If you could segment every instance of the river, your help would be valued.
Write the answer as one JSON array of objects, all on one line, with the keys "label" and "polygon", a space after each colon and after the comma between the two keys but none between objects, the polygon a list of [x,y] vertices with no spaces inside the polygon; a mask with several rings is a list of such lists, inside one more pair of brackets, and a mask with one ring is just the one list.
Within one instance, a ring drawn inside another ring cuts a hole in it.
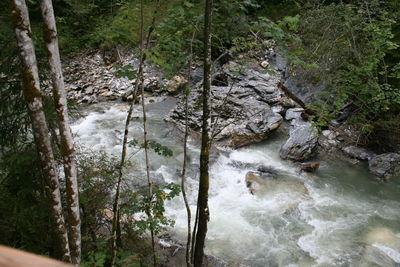
[{"label": "river", "polygon": [[[297,168],[290,162],[279,159],[279,149],[286,137],[279,129],[265,142],[232,151],[225,151],[214,155],[212,159],[209,204],[211,216],[206,245],[206,252],[232,262],[238,262],[252,266],[400,266],[400,179],[394,180],[386,184],[380,184],[368,172],[366,166],[350,164],[342,161],[320,157],[321,165],[316,174],[299,174]],[[104,150],[119,157],[127,107],[125,103],[108,102],[87,107],[82,110],[83,117],[74,122],[73,130],[80,144],[93,150]],[[151,103],[147,105],[150,139],[155,140],[172,149],[175,154],[170,158],[165,158],[152,153],[150,161],[153,176],[159,181],[181,183],[179,174],[182,164],[183,156],[182,139],[173,125],[164,122],[163,118],[176,102],[172,98],[158,103]],[[272,167],[278,171],[278,179],[270,181],[253,196],[246,187],[245,174],[260,165]],[[190,161],[188,176],[188,191],[193,214],[195,210],[199,151],[199,141],[194,137],[189,140]],[[171,231],[177,239],[186,240],[186,214],[181,196],[167,203],[166,214],[175,221],[175,226]],[[134,164],[128,175],[128,179],[144,179],[143,173],[137,170],[144,170],[143,152],[132,157]],[[138,140],[142,138],[141,110],[136,110],[130,129],[130,137]]]}]

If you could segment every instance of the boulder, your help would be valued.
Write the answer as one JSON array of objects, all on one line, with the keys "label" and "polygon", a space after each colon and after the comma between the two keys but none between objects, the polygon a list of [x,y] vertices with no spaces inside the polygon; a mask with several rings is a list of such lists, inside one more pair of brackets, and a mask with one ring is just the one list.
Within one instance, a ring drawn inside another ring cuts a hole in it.
[{"label": "boulder", "polygon": [[267,67],[268,69],[269,63],[266,59],[265,61],[260,62],[260,65],[261,67],[266,69]]},{"label": "boulder", "polygon": [[171,94],[176,94],[184,90],[184,89],[188,82],[183,76],[177,76],[179,75],[175,76],[167,83],[167,91]]},{"label": "boulder", "polygon": [[287,110],[285,116],[285,120],[292,121],[290,120],[296,119],[300,119],[301,117],[301,115],[304,110],[303,108],[291,108]]},{"label": "boulder", "polygon": [[316,171],[319,167],[320,166],[320,162],[313,162],[309,163],[305,163],[301,164],[301,170],[307,172],[311,173]]},{"label": "boulder", "polygon": [[295,161],[304,161],[309,159],[314,156],[316,151],[317,145],[318,137],[312,128],[312,124],[307,122],[297,125],[290,131],[290,135],[288,140],[283,144],[280,150],[280,157],[283,159],[289,159]]},{"label": "boulder", "polygon": [[400,265],[400,238],[391,230],[387,228],[383,227],[375,227],[366,234],[363,240],[365,245],[363,256],[361,260],[360,266],[370,266],[374,265],[385,266],[391,266],[395,267]]},{"label": "boulder", "polygon": [[274,113],[270,110],[268,110],[261,115],[262,117],[256,116],[253,121],[249,122],[243,127],[237,128],[231,133],[230,140],[228,143],[230,147],[237,148],[262,141],[274,130],[280,126],[282,122],[282,118],[280,114]]},{"label": "boulder", "polygon": [[215,75],[212,79],[211,84],[214,86],[228,86],[229,84],[228,76],[227,74],[222,72]]},{"label": "boulder", "polygon": [[400,176],[400,154],[394,153],[387,153],[379,155],[372,157],[369,161],[369,169],[371,173],[384,180],[387,180],[394,176]]},{"label": "boulder", "polygon": [[250,193],[254,195],[257,191],[259,191],[261,187],[264,182],[262,178],[258,176],[253,172],[248,172],[245,177],[246,187],[249,189]]},{"label": "boulder", "polygon": [[[287,99],[276,86],[281,78],[279,73],[274,76],[262,73],[258,64],[245,63],[241,64],[231,61],[223,66],[215,77],[211,89],[211,124],[214,129],[214,134],[215,143],[219,145],[235,148],[241,147],[262,141],[268,138],[269,134],[280,126],[283,120],[281,113],[284,108],[279,101]],[[192,130],[197,131],[201,130],[202,118],[202,88],[200,83],[192,89],[188,99],[189,110],[188,119],[189,126]],[[165,119],[176,124],[179,129],[183,130],[185,121],[185,101],[182,95],[178,101],[175,108],[167,115]],[[281,108],[271,108],[280,104]]]},{"label": "boulder", "polygon": [[346,146],[348,147],[343,147],[342,150],[347,156],[361,160],[369,160],[375,156],[376,154],[364,148],[353,146]]}]

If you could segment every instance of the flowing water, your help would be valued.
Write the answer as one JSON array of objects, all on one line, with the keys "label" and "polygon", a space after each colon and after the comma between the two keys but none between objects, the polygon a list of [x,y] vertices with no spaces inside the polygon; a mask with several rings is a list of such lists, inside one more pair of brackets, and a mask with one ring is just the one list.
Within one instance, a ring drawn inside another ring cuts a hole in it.
[{"label": "flowing water", "polygon": [[[368,173],[366,166],[355,166],[338,160],[320,159],[321,165],[317,173],[312,175],[300,174],[294,164],[279,159],[279,149],[286,136],[278,132],[262,143],[233,151],[220,152],[212,157],[209,203],[211,216],[207,237],[206,252],[232,262],[238,262],[253,266],[400,266],[400,178],[384,185],[379,183]],[[119,157],[127,106],[120,103],[104,103],[84,109],[84,117],[74,123],[73,130],[81,144],[93,150],[104,150]],[[163,121],[163,117],[176,104],[172,98],[160,103],[147,104],[150,139],[155,140],[172,149],[175,155],[169,159],[151,153],[151,167],[153,176],[159,182],[171,182],[180,183],[179,176],[183,159],[182,139],[174,126]],[[277,179],[268,180],[256,194],[250,194],[245,182],[245,174],[260,165],[272,167],[278,171]],[[189,139],[190,158],[188,184],[189,199],[193,214],[195,210],[198,174],[199,142],[195,139]],[[177,239],[186,240],[186,214],[181,196],[167,203],[167,215],[177,223],[171,231]],[[142,150],[131,158],[135,163],[129,174],[129,179],[144,179],[144,175],[137,170],[145,170]],[[136,110],[131,125],[130,136],[140,141],[142,133],[141,110]]]}]

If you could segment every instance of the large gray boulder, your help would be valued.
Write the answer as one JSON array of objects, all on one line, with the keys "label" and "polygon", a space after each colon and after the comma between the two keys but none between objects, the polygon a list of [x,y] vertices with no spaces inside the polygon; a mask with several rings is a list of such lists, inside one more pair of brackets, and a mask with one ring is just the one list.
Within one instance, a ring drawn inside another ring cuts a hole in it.
[{"label": "large gray boulder", "polygon": [[317,135],[312,127],[311,123],[307,122],[297,123],[290,131],[290,135],[289,138],[282,146],[280,150],[280,157],[283,159],[287,159],[295,161],[305,161],[313,157],[316,151],[318,139]]},{"label": "large gray boulder", "polygon": [[[263,69],[257,64],[244,63],[242,64],[232,61],[222,66],[214,80],[211,90],[211,125],[214,140],[220,145],[235,148],[241,147],[263,141],[275,130],[280,126],[283,120],[281,113],[290,103],[277,86],[278,83],[281,78],[280,74],[273,75],[265,74]],[[200,131],[202,123],[202,88],[201,83],[192,89],[188,101],[189,108],[188,113],[188,123],[191,130]],[[185,117],[185,112],[184,97],[181,96],[176,106],[165,119],[177,125],[179,129],[184,129]]]},{"label": "large gray boulder", "polygon": [[378,155],[369,160],[369,169],[371,173],[375,175],[384,180],[387,180],[394,176],[400,176],[400,154],[394,153],[386,153],[384,154]]},{"label": "large gray boulder", "polygon": [[346,146],[348,147],[343,147],[342,150],[347,156],[361,160],[369,160],[375,156],[376,156],[376,154],[364,148],[353,146]]}]

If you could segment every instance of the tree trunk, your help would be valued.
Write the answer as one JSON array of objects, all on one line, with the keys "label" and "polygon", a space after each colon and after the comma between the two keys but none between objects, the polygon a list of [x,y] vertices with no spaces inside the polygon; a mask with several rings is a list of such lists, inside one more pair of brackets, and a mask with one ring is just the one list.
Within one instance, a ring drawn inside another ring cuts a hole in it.
[{"label": "tree trunk", "polygon": [[148,30],[145,44],[144,39],[144,20],[143,15],[141,15],[140,36],[140,59],[138,71],[138,75],[133,92],[132,99],[129,105],[129,108],[125,124],[124,134],[122,148],[121,159],[119,167],[119,173],[117,181],[117,185],[115,197],[113,205],[113,219],[112,223],[111,246],[111,254],[106,261],[105,266],[113,266],[115,263],[117,251],[118,247],[117,240],[122,238],[118,236],[117,229],[120,228],[119,215],[119,206],[120,190],[123,176],[124,172],[124,168],[126,159],[128,138],[129,130],[129,126],[132,116],[134,108],[135,103],[138,95],[140,82],[142,80],[140,75],[144,76],[143,75],[144,63],[146,59],[146,55],[145,52],[149,50],[151,36],[155,28],[155,24],[156,20],[157,12],[161,2],[161,0],[157,0],[156,6],[150,26]]},{"label": "tree trunk", "polygon": [[72,263],[76,265],[80,265],[81,251],[81,225],[79,205],[79,196],[75,156],[73,140],[70,126],[64,81],[62,71],[58,43],[58,39],[52,0],[41,0],[41,6],[42,16],[44,21],[43,28],[51,74],[53,89],[53,93],[61,139],[61,146],[60,150],[63,162],[66,181],[67,207],[68,214],[67,219],[69,230],[69,243],[71,251],[71,255]]},{"label": "tree trunk", "polygon": [[52,216],[55,222],[56,233],[60,243],[60,250],[64,261],[71,262],[67,231],[62,213],[62,207],[60,193],[59,179],[55,161],[48,134],[49,133],[43,109],[36,57],[32,40],[32,34],[30,26],[28,10],[26,5],[25,0],[12,0],[13,16],[15,31],[20,52],[22,69],[23,87],[23,93],[31,120],[35,142],[37,147],[42,165],[44,175],[47,179],[47,185],[50,197]]},{"label": "tree trunk", "polygon": [[207,225],[209,218],[208,200],[209,178],[209,157],[210,145],[209,128],[210,106],[211,74],[211,32],[212,10],[213,0],[206,0],[205,13],[204,38],[204,73],[203,92],[202,96],[203,100],[202,136],[200,160],[200,175],[198,199],[198,210],[199,214],[194,256],[194,267],[201,267],[203,262],[205,239],[207,231]]}]

